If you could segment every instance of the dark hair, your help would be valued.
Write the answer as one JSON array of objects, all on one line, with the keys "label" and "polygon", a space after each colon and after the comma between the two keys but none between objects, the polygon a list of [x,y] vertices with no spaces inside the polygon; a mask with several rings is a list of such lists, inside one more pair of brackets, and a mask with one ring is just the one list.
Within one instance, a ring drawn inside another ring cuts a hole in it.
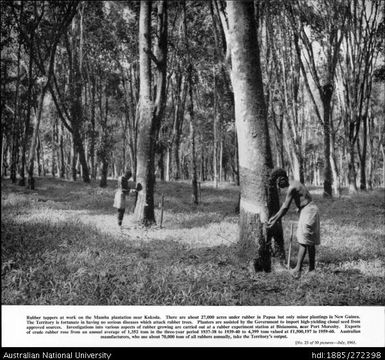
[{"label": "dark hair", "polygon": [[281,177],[288,178],[286,171],[284,169],[277,167],[273,169],[270,176],[270,179],[275,182],[277,179]]}]

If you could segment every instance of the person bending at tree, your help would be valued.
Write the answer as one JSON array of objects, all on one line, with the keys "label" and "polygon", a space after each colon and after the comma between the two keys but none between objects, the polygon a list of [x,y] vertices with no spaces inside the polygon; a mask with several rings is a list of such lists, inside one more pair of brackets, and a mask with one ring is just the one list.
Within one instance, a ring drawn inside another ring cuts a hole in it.
[{"label": "person bending at tree", "polygon": [[118,178],[118,189],[115,194],[114,202],[113,207],[117,208],[118,212],[118,225],[121,227],[126,207],[126,197],[131,191],[136,192],[138,187],[132,179],[132,172],[129,170],[127,170],[124,175]]},{"label": "person bending at tree", "polygon": [[315,245],[320,245],[320,221],[318,208],[314,203],[308,190],[303,184],[298,181],[291,181],[290,184],[285,170],[276,167],[271,174],[272,177],[280,188],[284,188],[288,187],[286,198],[279,211],[268,220],[267,227],[270,228],[286,214],[293,199],[299,211],[299,219],[297,231],[297,240],[299,244],[299,248],[297,264],[295,268],[291,270],[292,275],[296,278],[300,277],[303,261],[307,252],[308,252],[309,262],[309,271],[313,271],[315,268],[315,253],[316,255]]}]

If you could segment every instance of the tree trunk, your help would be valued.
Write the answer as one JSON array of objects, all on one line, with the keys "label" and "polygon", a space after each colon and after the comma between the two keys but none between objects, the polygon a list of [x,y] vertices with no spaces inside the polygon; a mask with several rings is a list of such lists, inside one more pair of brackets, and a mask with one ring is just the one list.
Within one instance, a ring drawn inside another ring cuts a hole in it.
[{"label": "tree trunk", "polygon": [[173,142],[173,158],[174,160],[172,168],[174,180],[179,180],[181,176],[180,148],[180,139],[182,131],[184,114],[185,109],[185,105],[187,93],[187,82],[185,76],[181,75],[178,80],[178,84],[176,90],[176,103],[175,108],[174,115],[173,136],[172,134]]},{"label": "tree trunk", "polygon": [[[194,117],[192,87],[192,82],[190,78],[190,102],[188,110],[189,117],[190,123],[190,132],[191,154],[191,164],[192,186],[192,201],[195,205],[199,203],[198,191],[197,172],[196,154],[195,143],[195,130]],[[190,76],[191,78],[191,73]]]},{"label": "tree trunk", "polygon": [[95,124],[96,124],[95,116],[96,104],[96,84],[94,76],[92,79],[91,89],[91,116],[90,120],[91,124],[90,145],[90,150],[89,148],[90,156],[91,178],[95,180],[96,178],[95,156],[95,146],[96,128]]},{"label": "tree trunk", "polygon": [[150,62],[151,42],[151,1],[141,1],[140,6],[139,31],[139,53],[140,75],[140,114],[138,127],[137,172],[136,181],[140,184],[142,189],[138,192],[138,196],[135,211],[136,220],[146,226],[149,226],[155,223],[154,202],[155,168],[155,147],[164,110],[165,102],[167,51],[167,1],[158,1],[158,9],[157,40],[155,48],[156,65],[156,72],[155,76],[156,82],[155,102],[152,101],[151,94],[151,66]]},{"label": "tree trunk", "polygon": [[[132,66],[130,68],[129,80],[129,85],[130,91],[128,105],[129,103],[130,119],[132,120],[129,124],[130,137],[129,148],[129,152],[131,164],[131,168],[134,178],[136,178],[137,162],[137,129],[139,118],[139,105],[137,99],[138,97],[134,91],[135,75],[136,67]],[[135,108],[135,100],[137,104]]]},{"label": "tree trunk", "polygon": [[283,168],[284,166],[284,154],[283,129],[283,125],[284,115],[282,111],[278,114],[278,120],[277,122],[275,111],[273,110],[272,112],[274,124],[275,134],[277,153],[277,166]]},{"label": "tree trunk", "polygon": [[[109,104],[108,99],[108,90],[107,85],[103,88],[103,82],[101,79],[99,92],[100,94],[99,100],[100,114],[100,141],[98,149],[98,159],[101,164],[100,175],[100,180],[99,187],[106,187],[107,185],[108,169],[110,156],[109,151],[109,144],[111,140],[109,132],[108,123]],[[105,105],[103,110],[103,92],[105,95]]]},{"label": "tree trunk", "polygon": [[360,190],[362,191],[367,189],[366,182],[366,173],[367,153],[367,125],[368,117],[365,115],[362,122],[363,123],[362,140],[362,150],[360,156]]},{"label": "tree trunk", "polygon": [[63,124],[61,124],[60,129],[59,139],[59,143],[60,159],[61,159],[60,164],[60,178],[64,179],[66,175],[65,153],[64,150],[64,128]]},{"label": "tree trunk", "polygon": [[75,141],[74,136],[74,134],[72,134],[72,138],[71,159],[71,171],[72,181],[76,181],[77,177],[77,154]]},{"label": "tree trunk", "polygon": [[383,161],[383,166],[382,181],[382,185],[385,189],[385,148],[383,144],[381,144],[381,149]]},{"label": "tree trunk", "polygon": [[214,110],[213,119],[214,117],[213,126],[213,169],[214,187],[218,189],[218,182],[219,184],[218,175],[218,131],[219,117],[218,96],[217,91],[218,93],[217,84],[217,76],[215,72],[215,67],[213,73],[214,77]]},{"label": "tree trunk", "polygon": [[1,136],[2,143],[1,144],[1,177],[2,179],[4,175],[5,177],[4,170],[5,166],[4,168],[5,162],[4,164],[4,159],[6,152],[7,147],[6,142],[5,133],[2,133]]},{"label": "tree trunk", "polygon": [[234,156],[236,161],[235,169],[236,167],[236,185],[239,186],[240,186],[240,174],[239,157],[239,150],[238,137],[236,133],[235,135],[235,152]]},{"label": "tree trunk", "polygon": [[[37,171],[39,178],[42,174],[42,170],[41,155],[41,145],[40,136],[38,135],[37,143],[36,148],[36,155]],[[31,188],[32,190],[32,187]]]},{"label": "tree trunk", "polygon": [[348,175],[348,179],[349,193],[356,193],[357,191],[356,176],[355,157],[354,145],[351,143],[348,145],[350,146],[349,153]]},{"label": "tree trunk", "polygon": [[331,148],[331,165],[333,177],[334,180],[333,183],[334,192],[335,196],[339,198],[341,194],[340,193],[340,174],[339,174],[337,162],[335,153],[334,149],[334,145],[332,143]]},{"label": "tree trunk", "polygon": [[200,155],[201,153],[200,160],[200,181],[202,182],[206,180],[205,167],[205,163],[204,148],[203,137],[201,133],[200,135]]},{"label": "tree trunk", "polygon": [[[235,114],[239,148],[240,182],[241,193],[240,206],[240,227],[239,242],[240,256],[245,259],[250,259],[250,256],[254,257],[254,270],[270,271],[271,267],[270,248],[270,240],[273,232],[267,232],[265,224],[271,214],[279,207],[277,189],[269,187],[269,177],[272,166],[272,162],[267,121],[267,115],[264,97],[258,43],[256,36],[256,26],[254,16],[254,2],[243,2],[227,1],[229,18],[230,40],[232,67],[231,74],[235,100]],[[281,224],[277,224],[277,232],[282,232]],[[283,236],[278,241],[283,250]]]},{"label": "tree trunk", "polygon": [[56,152],[57,132],[57,120],[56,118],[53,122],[52,127],[52,139],[51,158],[51,173],[54,178],[56,174]]},{"label": "tree trunk", "polygon": [[103,159],[101,164],[101,168],[100,181],[99,186],[102,187],[102,188],[107,186],[108,167],[108,162],[104,159]]},{"label": "tree trunk", "polygon": [[82,86],[83,82],[81,64],[81,57],[80,55],[82,51],[80,37],[82,18],[75,17],[73,21],[72,46],[72,54],[70,70],[71,106],[71,122],[73,133],[73,139],[76,150],[79,155],[79,159],[82,169],[82,175],[84,183],[89,183],[90,181],[89,172],[84,149],[83,142],[80,131],[83,120],[82,97]]},{"label": "tree trunk", "polygon": [[219,156],[219,182],[223,182],[224,180],[224,171],[223,163],[224,158],[223,151],[224,151],[223,146],[224,140],[221,133],[220,139]]},{"label": "tree trunk", "polygon": [[330,156],[330,112],[331,100],[332,92],[327,90],[324,94],[323,101],[322,100],[323,106],[323,125],[324,147],[324,182],[323,191],[324,189],[323,196],[326,197],[332,197],[332,185],[333,181],[332,174]]},{"label": "tree trunk", "polygon": [[172,154],[171,148],[168,144],[166,151],[166,162],[165,177],[165,181],[170,181],[171,177],[171,172]]},{"label": "tree trunk", "polygon": [[20,71],[21,49],[21,42],[19,42],[17,54],[17,77],[15,87],[14,112],[12,127],[12,152],[10,168],[10,176],[12,183],[16,183],[17,177],[18,156],[19,152],[19,147],[20,115],[20,98],[19,94],[20,86]]},{"label": "tree trunk", "polygon": [[195,124],[194,113],[193,90],[193,67],[192,63],[190,50],[189,45],[189,36],[188,34],[187,23],[186,2],[184,1],[183,5],[184,19],[184,38],[187,55],[188,67],[187,72],[188,82],[189,96],[188,111],[190,130],[191,157],[191,165],[192,187],[192,201],[195,205],[199,203],[198,189],[197,172],[196,145],[195,140]]},{"label": "tree trunk", "polygon": [[165,174],[164,157],[164,149],[163,146],[160,150],[159,155],[158,165],[159,173],[160,180],[163,181],[165,180]]},{"label": "tree trunk", "polygon": [[47,84],[42,88],[41,92],[37,110],[34,114],[34,127],[31,142],[29,155],[28,168],[28,186],[32,191],[35,187],[35,182],[33,177],[34,173],[34,166],[36,150],[39,139],[39,130],[42,114],[45,95],[47,91]]}]

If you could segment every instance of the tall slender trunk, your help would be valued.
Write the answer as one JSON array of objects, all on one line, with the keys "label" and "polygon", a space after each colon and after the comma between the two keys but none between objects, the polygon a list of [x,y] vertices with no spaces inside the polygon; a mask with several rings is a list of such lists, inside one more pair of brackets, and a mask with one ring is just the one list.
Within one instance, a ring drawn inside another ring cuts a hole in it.
[{"label": "tall slender trunk", "polygon": [[154,185],[154,160],[151,153],[152,148],[151,139],[152,134],[151,131],[153,117],[154,105],[151,98],[151,73],[150,58],[147,52],[151,51],[151,1],[147,1],[140,2],[139,37],[139,51],[140,73],[140,104],[138,130],[137,170],[136,181],[141,185],[141,190],[139,191],[135,209],[135,213],[137,220],[145,225],[151,225],[155,222],[153,191]]},{"label": "tall slender trunk", "polygon": [[355,152],[354,145],[350,141],[349,146],[349,153],[348,174],[348,180],[349,192],[352,193],[356,193],[357,191],[356,175],[355,156]]},{"label": "tall slender trunk", "polygon": [[381,144],[381,149],[383,161],[383,165],[382,180],[382,185],[385,189],[385,148],[383,144]]},{"label": "tall slender trunk", "polygon": [[278,116],[278,121],[275,120],[276,116],[274,111],[272,111],[275,127],[276,133],[275,140],[276,138],[277,158],[277,166],[283,168],[284,166],[284,154],[283,135],[283,124],[284,116],[283,111],[280,112]]},{"label": "tall slender trunk", "polygon": [[71,146],[72,144],[71,153],[71,171],[72,181],[76,181],[77,177],[77,153],[75,141],[74,136],[76,135],[72,134],[72,139]]},{"label": "tall slender trunk", "polygon": [[83,80],[82,77],[82,32],[81,34],[82,15],[76,17],[75,15],[72,26],[72,39],[71,37],[72,53],[70,71],[71,112],[71,122],[73,133],[73,140],[76,151],[79,155],[79,159],[82,169],[82,175],[84,183],[89,183],[90,181],[89,173],[83,142],[81,135],[81,128],[83,120],[82,97]]},{"label": "tall slender trunk", "polygon": [[52,124],[52,137],[51,160],[51,175],[54,176],[56,175],[56,152],[57,132],[57,128],[56,130],[57,124],[57,119],[55,119]]},{"label": "tall slender trunk", "polygon": [[165,177],[165,181],[170,181],[171,177],[171,168],[172,158],[171,156],[172,154],[170,146],[168,144],[166,151],[166,162]]},{"label": "tall slender trunk", "polygon": [[219,181],[222,182],[224,181],[223,175],[224,177],[223,161],[224,153],[223,155],[224,150],[223,145],[224,139],[223,141],[222,133],[220,137],[219,155]]},{"label": "tall slender trunk", "polygon": [[33,177],[34,171],[34,166],[36,150],[39,139],[39,130],[42,114],[45,95],[47,91],[47,84],[42,88],[39,100],[37,109],[34,113],[34,127],[31,142],[29,155],[28,170],[28,186],[32,191],[35,187],[35,182]]},{"label": "tall slender trunk", "polygon": [[219,116],[218,99],[218,95],[217,76],[215,72],[215,67],[214,69],[214,110],[213,119],[214,117],[213,126],[213,172],[214,184],[215,188],[218,188],[219,179],[218,178],[218,132]]},{"label": "tall slender trunk", "polygon": [[164,181],[165,179],[165,173],[164,158],[164,154],[165,152],[163,147],[162,147],[159,152],[158,166],[159,172],[159,176],[161,181]]},{"label": "tall slender trunk", "polygon": [[200,152],[201,156],[200,157],[200,181],[202,182],[206,180],[205,169],[205,163],[204,148],[203,137],[201,133],[200,135],[200,148],[201,148]]},{"label": "tall slender trunk", "polygon": [[240,186],[240,173],[239,156],[239,152],[238,137],[236,133],[235,135],[235,154],[234,154],[236,162],[235,169],[236,167],[236,185],[239,186]]},{"label": "tall slender trunk", "polygon": [[190,122],[190,132],[191,154],[191,166],[192,186],[192,200],[194,204],[198,204],[199,200],[198,193],[197,170],[196,152],[195,139],[195,131],[193,101],[191,74],[190,75],[190,84],[189,88],[190,96],[190,101],[188,109],[189,118]]},{"label": "tall slender trunk", "polygon": [[180,146],[181,136],[185,109],[185,105],[187,93],[187,82],[186,77],[181,74],[178,80],[176,99],[176,103],[174,113],[173,136],[172,134],[173,142],[173,156],[174,162],[172,167],[173,175],[174,180],[179,180],[181,176]]},{"label": "tall slender trunk", "polygon": [[95,156],[95,152],[96,122],[95,118],[96,102],[96,84],[95,77],[92,78],[91,89],[91,115],[90,120],[91,124],[90,145],[90,150],[89,148],[90,156],[91,174],[91,178],[95,180],[96,178]]},{"label": "tall slender trunk", "polygon": [[137,170],[136,182],[141,184],[141,189],[138,193],[137,202],[135,208],[135,214],[137,221],[147,226],[155,224],[154,201],[155,169],[155,147],[159,132],[160,124],[163,117],[165,104],[166,90],[167,40],[167,1],[159,1],[157,4],[157,34],[154,54],[156,59],[156,70],[155,74],[156,88],[154,102],[151,96],[151,68],[149,52],[151,51],[151,1],[141,1],[140,6],[139,29],[139,52],[140,74],[140,108],[138,129]]},{"label": "tall slender trunk", "polygon": [[234,92],[236,126],[239,144],[240,180],[241,195],[240,204],[239,242],[240,256],[246,259],[254,258],[253,262],[255,270],[270,271],[271,267],[270,249],[271,245],[271,237],[275,235],[275,242],[281,250],[281,257],[284,257],[283,244],[283,237],[279,238],[278,232],[282,234],[281,224],[277,224],[274,231],[267,231],[264,225],[270,216],[279,206],[276,186],[269,186],[269,178],[272,165],[272,161],[267,122],[267,113],[264,98],[259,52],[253,2],[243,2],[227,1],[229,21],[231,54],[232,68],[231,75]]},{"label": "tall slender trunk", "polygon": [[340,175],[339,173],[337,161],[334,148],[334,145],[332,145],[331,148],[331,165],[333,177],[334,180],[333,183],[334,192],[336,197],[340,197],[340,186],[341,188],[340,179]]},{"label": "tall slender trunk", "polygon": [[367,189],[366,182],[366,174],[367,154],[367,125],[368,117],[365,115],[362,122],[363,126],[362,137],[362,147],[360,155],[360,190],[365,190]]},{"label": "tall slender trunk", "polygon": [[1,146],[1,169],[0,167],[1,173],[1,178],[3,178],[4,174],[4,159],[6,152],[6,147],[7,149],[5,134],[4,132],[2,135],[1,133],[1,141],[2,139]]},{"label": "tall slender trunk", "polygon": [[324,183],[323,188],[324,192],[323,193],[324,197],[332,197],[332,185],[333,181],[330,157],[330,117],[331,101],[332,93],[326,89],[322,100],[323,106],[323,129],[324,151]]},{"label": "tall slender trunk", "polygon": [[10,168],[10,176],[12,183],[16,183],[18,162],[19,146],[20,119],[20,98],[19,94],[20,86],[20,71],[21,49],[21,42],[19,42],[17,54],[17,76],[15,88],[14,111],[12,126],[12,152]]},{"label": "tall slender trunk", "polygon": [[60,178],[65,178],[66,172],[65,156],[64,145],[64,127],[61,123],[59,137],[59,141],[60,161]]},{"label": "tall slender trunk", "polygon": [[[101,162],[101,167],[100,180],[99,187],[107,187],[108,167],[108,163],[109,155],[107,151],[108,149],[108,142],[110,141],[108,132],[109,132],[107,125],[108,123],[108,119],[109,105],[108,100],[107,87],[105,87],[105,104],[104,115],[102,111],[102,107],[100,108],[101,122],[101,132],[102,130],[101,139],[101,147],[99,155],[99,158]],[[103,87],[101,83],[100,96],[102,100]]]},{"label": "tall slender trunk", "polygon": [[41,155],[41,145],[40,136],[38,136],[36,150],[36,160],[38,172],[38,176],[41,176],[42,174],[42,170]]}]

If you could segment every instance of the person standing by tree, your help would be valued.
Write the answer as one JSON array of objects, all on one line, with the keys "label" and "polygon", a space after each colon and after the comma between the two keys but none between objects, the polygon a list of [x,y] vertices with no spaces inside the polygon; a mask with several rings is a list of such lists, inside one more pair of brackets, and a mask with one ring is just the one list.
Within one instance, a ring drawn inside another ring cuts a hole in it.
[{"label": "person standing by tree", "polygon": [[309,271],[313,271],[315,268],[315,245],[320,245],[320,220],[318,207],[314,203],[308,190],[303,184],[298,181],[293,181],[289,184],[288,175],[287,177],[286,171],[280,168],[276,168],[271,172],[271,177],[277,184],[281,188],[289,187],[287,193],[286,198],[279,211],[268,220],[267,227],[270,228],[274,226],[287,212],[293,199],[297,207],[300,214],[297,231],[297,240],[299,244],[299,248],[297,264],[295,268],[291,272],[295,278],[299,278],[301,273],[303,261],[307,251],[309,258]]},{"label": "person standing by tree", "polygon": [[129,170],[127,170],[124,175],[118,178],[118,189],[115,194],[114,202],[113,207],[117,208],[118,212],[118,225],[121,227],[125,211],[126,203],[126,195],[130,193],[130,191],[134,191],[134,192],[139,190],[139,186],[132,180],[132,172]]}]

